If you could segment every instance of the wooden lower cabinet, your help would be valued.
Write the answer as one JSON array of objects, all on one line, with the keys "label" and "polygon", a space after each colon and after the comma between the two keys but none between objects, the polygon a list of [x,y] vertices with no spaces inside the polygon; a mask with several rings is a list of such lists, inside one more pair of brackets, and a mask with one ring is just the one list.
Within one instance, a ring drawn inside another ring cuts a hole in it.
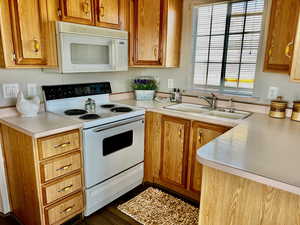
[{"label": "wooden lower cabinet", "polygon": [[[84,185],[81,148],[80,139],[80,130],[75,130],[43,138],[36,139],[12,128],[5,125],[1,124],[1,134],[5,160],[8,184],[10,193],[10,201],[13,213],[23,225],[58,225],[83,212],[84,206],[84,202],[83,189]],[[48,154],[49,158],[40,157],[42,153],[51,151],[57,154]],[[58,152],[52,145],[53,143],[60,148]],[[65,148],[65,151],[61,151],[61,148]],[[69,139],[72,135],[73,139]],[[48,143],[43,145],[42,143]]]},{"label": "wooden lower cabinet", "polygon": [[188,157],[189,143],[190,121],[188,120],[167,116],[162,116],[161,150],[160,178],[164,181],[182,188],[186,188],[186,181]]},{"label": "wooden lower cabinet", "polygon": [[200,122],[188,120],[164,115],[152,112],[146,112],[146,126],[145,159],[145,174],[144,178],[145,182],[149,182],[157,184],[179,193],[197,201],[200,201],[200,195],[202,171],[202,165],[196,161],[196,152],[199,148],[225,132],[231,128],[227,127]]},{"label": "wooden lower cabinet", "polygon": [[219,136],[229,130],[231,128],[220,126],[214,125],[206,123],[194,121],[192,122],[191,143],[191,144],[189,156],[189,176],[188,189],[193,192],[200,196],[200,191],[202,179],[202,166],[196,159],[196,154],[198,149]]}]

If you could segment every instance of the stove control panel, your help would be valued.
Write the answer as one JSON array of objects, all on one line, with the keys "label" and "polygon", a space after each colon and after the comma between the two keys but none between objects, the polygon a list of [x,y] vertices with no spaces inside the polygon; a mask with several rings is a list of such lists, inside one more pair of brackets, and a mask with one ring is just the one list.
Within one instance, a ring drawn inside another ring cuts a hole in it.
[{"label": "stove control panel", "polygon": [[113,91],[111,91],[111,86],[109,82],[103,82],[99,83],[95,83],[77,84],[64,85],[42,86],[43,93],[44,91],[45,100],[49,101],[50,100],[62,99],[69,98],[94,95],[105,94],[109,94]]}]

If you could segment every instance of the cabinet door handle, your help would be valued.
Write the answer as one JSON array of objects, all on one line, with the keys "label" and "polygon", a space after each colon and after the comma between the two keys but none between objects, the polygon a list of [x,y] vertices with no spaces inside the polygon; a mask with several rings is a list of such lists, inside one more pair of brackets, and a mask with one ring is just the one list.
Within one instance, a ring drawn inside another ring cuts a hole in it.
[{"label": "cabinet door handle", "polygon": [[69,185],[57,191],[57,192],[61,193],[59,192],[64,192],[70,190],[73,186],[73,184]]},{"label": "cabinet door handle", "polygon": [[33,44],[34,48],[33,47],[34,51],[35,52],[39,52],[40,50],[40,44],[38,40],[36,39],[33,40],[34,46]]},{"label": "cabinet door handle", "polygon": [[158,52],[156,51],[158,51],[156,47],[154,49],[154,57],[157,58]]},{"label": "cabinet door handle", "polygon": [[90,5],[88,0],[84,2],[83,5],[83,11],[86,15],[87,17],[90,13]]},{"label": "cabinet door handle", "polygon": [[102,17],[102,19],[105,15],[105,9],[103,5],[101,3],[100,10],[100,17]]},{"label": "cabinet door handle", "polygon": [[270,58],[272,55],[272,48],[270,48],[268,54]]},{"label": "cabinet door handle", "polygon": [[61,171],[69,169],[72,165],[73,164],[69,164],[67,165],[66,165],[60,168],[56,169],[56,171]]},{"label": "cabinet door handle", "polygon": [[63,213],[67,213],[71,211],[73,209],[75,205],[72,206],[67,208],[62,211],[61,210],[61,215]]},{"label": "cabinet door handle", "polygon": [[291,48],[294,43],[294,41],[292,41],[289,43],[288,44],[285,50],[285,55],[289,58],[293,57],[290,55]]},{"label": "cabinet door handle", "polygon": [[203,135],[202,132],[199,132],[198,139],[198,143],[202,144],[202,139]]},{"label": "cabinet door handle", "polygon": [[62,148],[66,147],[72,143],[70,142],[66,142],[55,146],[54,148]]}]

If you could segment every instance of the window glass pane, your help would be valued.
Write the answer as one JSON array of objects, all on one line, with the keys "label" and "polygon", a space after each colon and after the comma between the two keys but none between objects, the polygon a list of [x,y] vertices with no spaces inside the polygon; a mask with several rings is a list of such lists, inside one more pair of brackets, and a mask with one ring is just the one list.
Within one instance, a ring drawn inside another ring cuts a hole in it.
[{"label": "window glass pane", "polygon": [[208,68],[208,74],[207,85],[213,85],[218,86],[220,85],[221,75],[222,64],[220,63],[210,63]]},{"label": "window glass pane", "polygon": [[196,44],[195,61],[198,62],[207,62],[208,60],[209,41],[209,36],[206,36],[202,37],[197,37],[196,40]]},{"label": "window glass pane", "polygon": [[263,20],[264,0],[244,0],[246,1],[211,4],[199,7],[194,10],[196,16],[194,28],[196,27],[194,34],[195,40],[195,53],[194,58],[195,62],[194,69],[194,84],[208,86],[222,86],[222,88],[252,89],[254,85],[259,44],[261,36],[260,34]]},{"label": "window glass pane", "polygon": [[245,17],[243,16],[234,16],[236,17],[231,17],[230,28],[230,33],[241,33],[243,32],[244,22]]},{"label": "window glass pane", "polygon": [[195,63],[194,68],[194,84],[199,85],[206,85],[206,81],[207,67],[207,63]]},{"label": "window glass pane", "polygon": [[229,35],[228,48],[227,58],[227,62],[235,63],[239,63],[240,62],[241,48],[242,42],[242,38],[243,36],[239,34],[240,35]]},{"label": "window glass pane", "polygon": [[231,14],[233,15],[240,14],[245,14],[246,6],[246,2],[236,2],[238,3],[233,3],[232,6],[232,10]]},{"label": "window glass pane", "polygon": [[238,82],[239,73],[239,69],[240,65],[238,64],[226,64],[226,68],[225,81],[225,87],[237,88]]},{"label": "window glass pane", "polygon": [[198,14],[197,31],[197,35],[209,35],[210,33],[211,21],[212,5],[207,5],[209,6],[203,6],[198,8]]},{"label": "window glass pane", "polygon": [[224,35],[220,36],[212,36],[211,39],[210,51],[209,58],[209,62],[219,62],[221,63],[223,58],[224,44]]},{"label": "window glass pane", "polygon": [[228,7],[227,4],[218,4],[213,6],[212,24],[212,35],[219,34],[224,34],[226,26],[227,10]]},{"label": "window glass pane", "polygon": [[256,63],[257,61],[257,51],[259,46],[260,38],[260,34],[258,33],[254,33],[252,34],[245,34],[244,39],[243,51],[242,56],[242,63]]},{"label": "window glass pane", "polygon": [[262,13],[264,9],[264,0],[251,0],[253,1],[248,1],[247,9],[247,13]]},{"label": "window glass pane", "polygon": [[241,64],[241,70],[240,75],[239,88],[245,88],[252,89],[254,87],[254,83],[256,70],[256,64]]},{"label": "window glass pane", "polygon": [[247,16],[246,19],[245,32],[257,32],[261,30],[262,16],[263,15],[256,15],[252,16]]}]

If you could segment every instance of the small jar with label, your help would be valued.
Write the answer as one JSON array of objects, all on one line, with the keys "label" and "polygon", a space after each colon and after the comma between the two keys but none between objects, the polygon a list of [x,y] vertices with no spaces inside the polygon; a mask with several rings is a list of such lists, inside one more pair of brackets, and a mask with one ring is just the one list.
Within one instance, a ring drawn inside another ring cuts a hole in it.
[{"label": "small jar with label", "polygon": [[299,121],[300,123],[300,100],[296,101],[295,100],[293,106],[293,110],[292,114],[291,119],[295,121]]},{"label": "small jar with label", "polygon": [[286,111],[288,106],[288,102],[287,101],[283,101],[282,98],[279,98],[276,100],[271,101],[271,108],[269,114],[270,117],[275,118],[282,119],[286,118]]}]

